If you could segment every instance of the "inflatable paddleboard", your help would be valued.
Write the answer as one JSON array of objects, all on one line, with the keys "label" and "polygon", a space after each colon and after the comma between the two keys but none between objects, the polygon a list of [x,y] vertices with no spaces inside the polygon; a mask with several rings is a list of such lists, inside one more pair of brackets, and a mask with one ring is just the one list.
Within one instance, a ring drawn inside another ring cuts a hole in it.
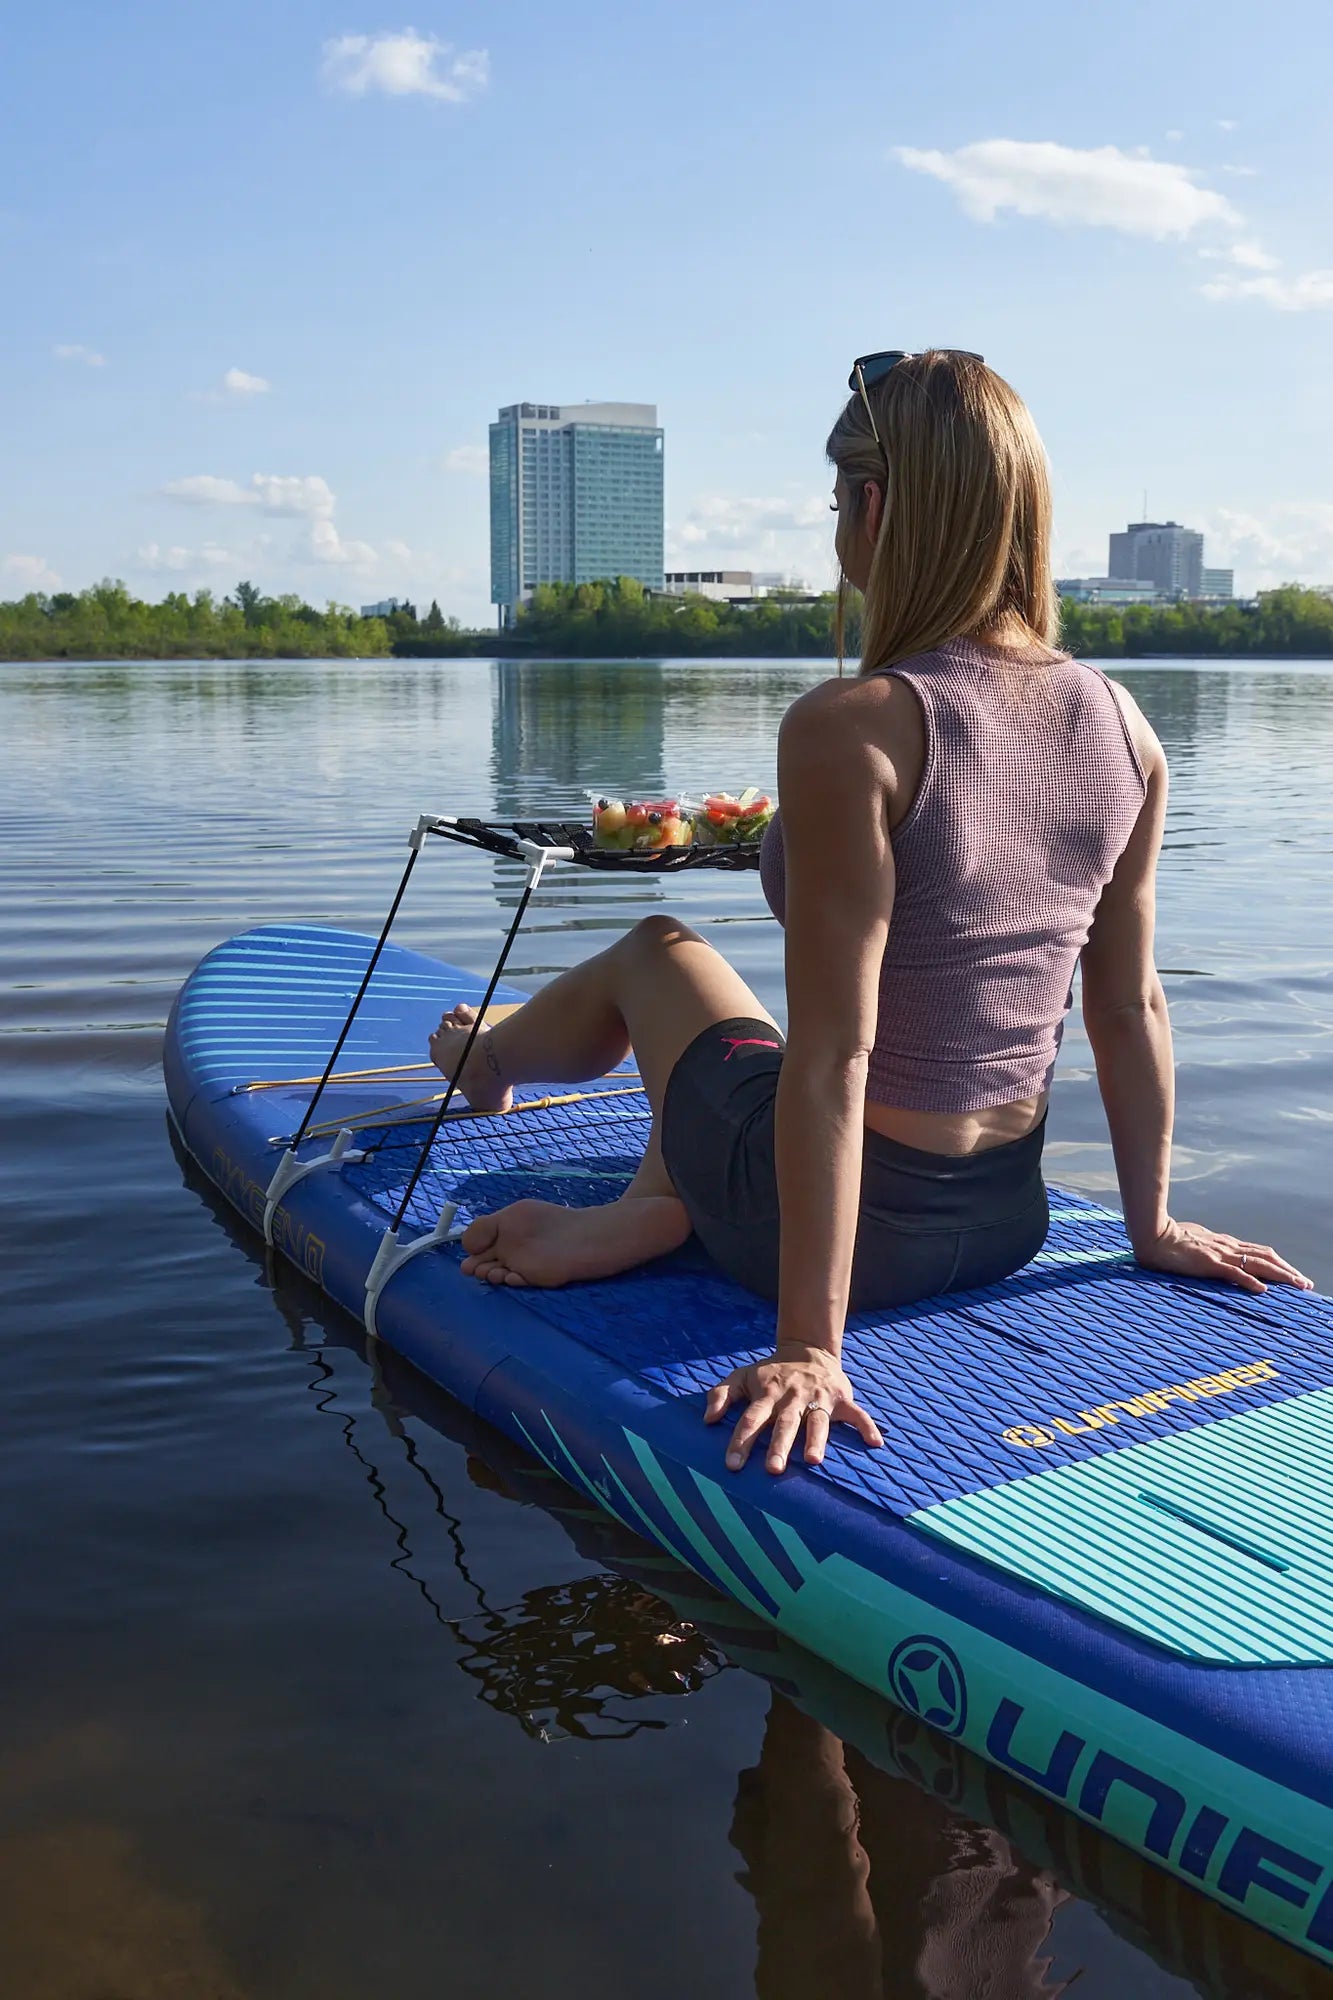
[{"label": "inflatable paddleboard", "polygon": [[[773,1309],[728,1281],[694,1249],[615,1279],[548,1292],[484,1287],[461,1276],[458,1246],[444,1242],[389,1272],[375,1306],[378,1337],[622,1523],[815,1655],[1256,1922],[1333,1964],[1333,1303],[1282,1288],[1260,1297],[1140,1272],[1116,1216],[1082,1197],[1052,1189],[1053,1228],[1042,1255],[1006,1283],[848,1323],[845,1365],[887,1442],[875,1453],[839,1426],[822,1468],[725,1470],[725,1428],[702,1425],[704,1391],[737,1365],[772,1351]],[[484,997],[484,979],[387,944],[296,1162],[317,1162],[269,1207],[268,1190],[372,957],[373,940],[348,932],[290,925],[245,933],[208,955],[177,998],[164,1058],[171,1112],[185,1147],[231,1203],[322,1289],[360,1318],[375,1254],[409,1184],[422,1136],[425,1040],[447,1003]],[[647,1131],[648,1109],[629,1072],[582,1087],[532,1084],[509,1116],[451,1119],[433,1146],[406,1213],[403,1241],[431,1230],[443,1204],[457,1204],[458,1222],[526,1195],[579,1206],[615,1198],[634,1169]],[[351,1128],[351,1143],[330,1145],[332,1120]]]}]

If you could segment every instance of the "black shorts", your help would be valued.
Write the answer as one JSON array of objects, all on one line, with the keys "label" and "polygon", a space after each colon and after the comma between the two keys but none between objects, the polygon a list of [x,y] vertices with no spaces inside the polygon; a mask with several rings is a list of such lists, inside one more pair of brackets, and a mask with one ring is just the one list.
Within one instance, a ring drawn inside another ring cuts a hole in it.
[{"label": "black shorts", "polygon": [[[851,1308],[860,1312],[902,1305],[931,1295],[989,1284],[1012,1274],[1039,1252],[1046,1238],[1050,1217],[1041,1169],[1045,1119],[1031,1134],[1012,1142],[959,1158],[907,1147],[869,1129],[865,1132],[860,1215],[852,1277]],[[732,1278],[764,1297],[777,1298],[779,1211],[774,1150],[774,1108],[784,1045],[773,1025],[751,1018],[722,1021],[703,1031],[685,1050],[669,1075],[660,1134],[665,1164],[701,1244]]]}]

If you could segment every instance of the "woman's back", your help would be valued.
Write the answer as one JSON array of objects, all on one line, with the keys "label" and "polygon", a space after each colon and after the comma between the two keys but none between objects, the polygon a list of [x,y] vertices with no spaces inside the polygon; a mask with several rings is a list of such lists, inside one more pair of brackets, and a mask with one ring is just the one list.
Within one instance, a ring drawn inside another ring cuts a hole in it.
[{"label": "woman's back", "polygon": [[[1038,649],[1018,654],[959,639],[883,670],[910,686],[920,707],[925,752],[914,799],[891,835],[896,879],[893,917],[881,968],[878,1028],[866,1085],[869,1100],[914,1111],[958,1115],[1037,1096],[1049,1085],[1075,965],[1103,889],[1131,833],[1144,799],[1145,779],[1116,696],[1103,675],[1082,663]],[[779,918],[785,903],[783,835],[775,822],[762,856],[764,888]]]}]

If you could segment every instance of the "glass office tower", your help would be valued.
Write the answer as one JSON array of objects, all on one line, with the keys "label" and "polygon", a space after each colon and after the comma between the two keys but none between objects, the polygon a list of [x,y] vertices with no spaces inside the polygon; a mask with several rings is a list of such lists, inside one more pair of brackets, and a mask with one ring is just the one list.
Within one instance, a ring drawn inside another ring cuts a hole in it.
[{"label": "glass office tower", "polygon": [[658,591],[663,587],[663,438],[654,405],[611,403],[555,406],[523,403],[503,408],[490,428],[491,596],[504,626],[538,583],[578,583],[629,576]]}]

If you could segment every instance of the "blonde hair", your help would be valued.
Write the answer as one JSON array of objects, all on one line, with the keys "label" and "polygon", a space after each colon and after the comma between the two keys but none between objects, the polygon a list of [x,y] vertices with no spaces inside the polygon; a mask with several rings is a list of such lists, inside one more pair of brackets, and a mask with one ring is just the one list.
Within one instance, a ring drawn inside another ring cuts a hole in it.
[{"label": "blonde hair", "polygon": [[[870,672],[958,638],[1022,625],[1029,644],[1054,647],[1059,627],[1059,608],[1050,568],[1051,498],[1047,459],[1031,414],[1010,385],[976,358],[931,350],[900,362],[867,392],[883,448],[877,445],[860,393],[853,394],[828,439],[827,453],[843,480],[854,523],[861,510],[866,481],[884,489],[884,510],[864,595],[861,625],[861,672]],[[838,648],[841,662],[847,578],[839,587]]]}]

